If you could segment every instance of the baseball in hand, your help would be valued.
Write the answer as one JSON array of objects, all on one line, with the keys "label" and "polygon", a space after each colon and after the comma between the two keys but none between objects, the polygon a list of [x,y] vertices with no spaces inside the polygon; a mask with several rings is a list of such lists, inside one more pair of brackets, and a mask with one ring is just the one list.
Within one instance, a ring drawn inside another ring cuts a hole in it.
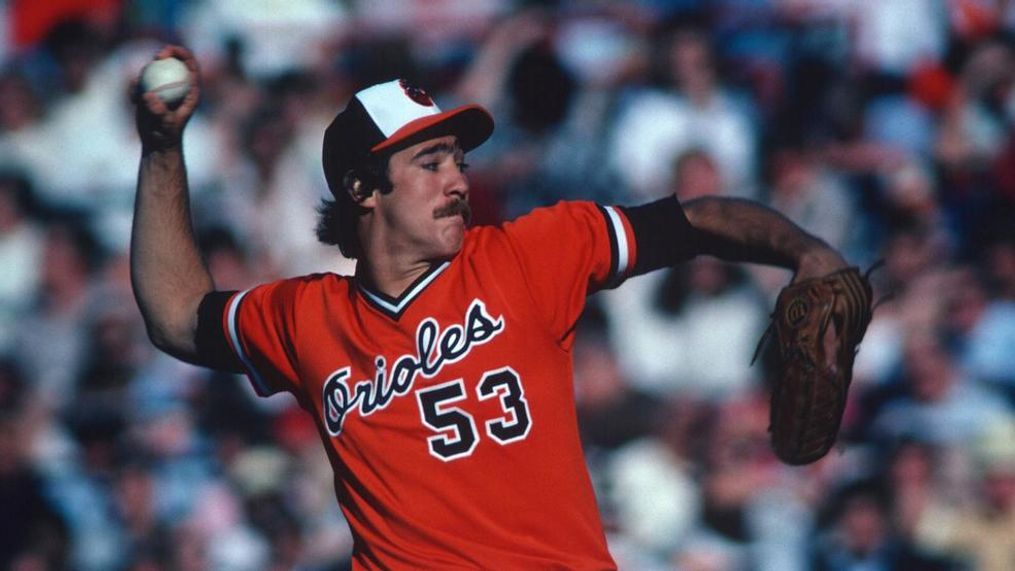
[{"label": "baseball in hand", "polygon": [[184,63],[178,59],[170,57],[153,61],[146,65],[140,75],[140,87],[143,92],[153,92],[167,105],[172,106],[180,103],[188,92],[190,81],[190,72]]}]

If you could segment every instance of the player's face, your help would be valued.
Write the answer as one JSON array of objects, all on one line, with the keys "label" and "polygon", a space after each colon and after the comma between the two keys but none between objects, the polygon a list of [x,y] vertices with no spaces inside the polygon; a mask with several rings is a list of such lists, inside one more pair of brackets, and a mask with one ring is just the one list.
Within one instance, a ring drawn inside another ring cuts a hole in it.
[{"label": "player's face", "polygon": [[452,257],[460,250],[469,218],[468,196],[469,186],[465,171],[464,154],[454,136],[443,136],[414,145],[392,155],[389,165],[389,175],[393,188],[391,192],[378,196],[375,211],[378,220],[384,227],[388,247],[422,260],[440,260]]}]

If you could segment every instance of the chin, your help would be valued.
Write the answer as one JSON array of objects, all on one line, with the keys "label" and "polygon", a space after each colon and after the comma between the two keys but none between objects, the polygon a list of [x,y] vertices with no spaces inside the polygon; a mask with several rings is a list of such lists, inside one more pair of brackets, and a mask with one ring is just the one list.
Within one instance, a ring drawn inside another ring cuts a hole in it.
[{"label": "chin", "polygon": [[463,248],[465,231],[463,224],[442,224],[432,233],[418,243],[422,259],[433,262],[438,261],[445,261],[454,257]]},{"label": "chin", "polygon": [[464,234],[459,236],[457,240],[455,240],[448,244],[445,250],[448,258],[452,257],[456,255],[461,251],[464,241]]},{"label": "chin", "polygon": [[439,257],[442,259],[449,259],[455,256],[462,248],[464,241],[464,232],[460,232],[452,236],[443,236],[439,250]]},{"label": "chin", "polygon": [[442,250],[451,250],[455,253],[460,250],[464,241],[464,237],[466,230],[466,223],[461,217],[455,216],[447,220],[448,223],[440,232],[439,240]]}]

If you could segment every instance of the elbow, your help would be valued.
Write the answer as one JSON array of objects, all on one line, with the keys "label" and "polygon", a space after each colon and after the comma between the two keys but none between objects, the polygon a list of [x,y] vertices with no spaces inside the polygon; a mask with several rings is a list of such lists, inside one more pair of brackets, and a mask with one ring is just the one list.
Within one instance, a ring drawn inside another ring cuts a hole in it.
[{"label": "elbow", "polygon": [[[752,233],[756,234],[759,230],[759,209],[756,203],[744,199],[728,197],[706,196],[687,201],[684,206],[685,214],[693,230],[698,254],[713,256],[728,261],[744,261],[744,256],[754,245],[755,241],[769,238],[752,238]],[[761,229],[763,235],[769,229]]]},{"label": "elbow", "polygon": [[196,350],[195,336],[196,328],[196,314],[187,316],[185,312],[179,311],[174,315],[166,313],[160,315],[144,314],[144,319],[147,335],[151,343],[159,350],[176,358],[187,361],[192,363]]},{"label": "elbow", "polygon": [[692,231],[696,255],[717,255],[722,249],[715,231],[718,222],[724,219],[724,198],[707,196],[693,199],[683,204],[684,212]]},{"label": "elbow", "polygon": [[682,204],[686,216],[690,225],[700,232],[713,226],[715,221],[722,218],[726,202],[732,199],[713,196],[705,196],[692,199]]},{"label": "elbow", "polygon": [[184,358],[186,354],[185,348],[186,344],[183,335],[169,327],[160,326],[149,322],[146,325],[147,336],[154,347],[163,352],[177,358]]}]

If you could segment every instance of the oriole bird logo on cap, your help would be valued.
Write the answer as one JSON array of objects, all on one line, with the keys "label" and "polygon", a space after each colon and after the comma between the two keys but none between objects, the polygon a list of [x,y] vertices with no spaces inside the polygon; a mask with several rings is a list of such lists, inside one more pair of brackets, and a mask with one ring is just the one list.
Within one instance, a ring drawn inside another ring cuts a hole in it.
[{"label": "oriole bird logo on cap", "polygon": [[421,106],[430,107],[434,106],[434,102],[428,93],[424,89],[410,84],[405,79],[399,79],[398,81],[399,85],[407,96],[412,100]]}]

